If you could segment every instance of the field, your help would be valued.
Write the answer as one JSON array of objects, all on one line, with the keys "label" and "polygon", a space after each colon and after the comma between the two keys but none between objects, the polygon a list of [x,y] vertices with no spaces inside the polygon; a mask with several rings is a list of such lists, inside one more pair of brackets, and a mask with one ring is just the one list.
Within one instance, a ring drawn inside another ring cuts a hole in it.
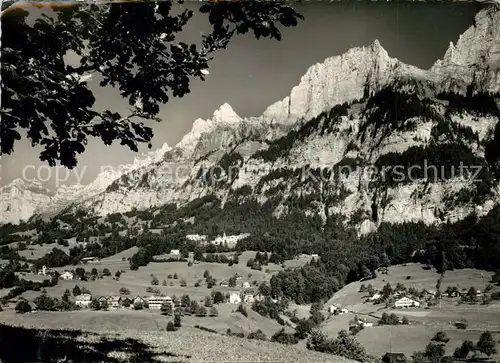
[{"label": "field", "polygon": [[[388,270],[388,274],[381,274],[380,272],[376,278],[365,281],[359,281],[351,283],[340,290],[328,301],[326,305],[334,304],[338,306],[345,307],[350,311],[361,313],[370,313],[379,310],[380,306],[365,303],[364,301],[369,296],[365,293],[358,293],[359,289],[362,284],[366,285],[371,284],[375,290],[380,290],[385,284],[390,283],[392,287],[396,287],[397,283],[401,283],[408,288],[414,287],[420,291],[424,289],[436,290],[436,285],[440,276],[434,269],[428,270],[424,270],[422,264],[408,263],[410,264],[391,266]],[[441,284],[441,290],[443,291],[449,286],[457,286],[460,290],[464,288],[468,289],[473,286],[482,291],[483,291],[492,276],[492,272],[470,269],[462,269],[464,270],[447,271],[445,274]],[[406,279],[409,275],[410,279]]]}]

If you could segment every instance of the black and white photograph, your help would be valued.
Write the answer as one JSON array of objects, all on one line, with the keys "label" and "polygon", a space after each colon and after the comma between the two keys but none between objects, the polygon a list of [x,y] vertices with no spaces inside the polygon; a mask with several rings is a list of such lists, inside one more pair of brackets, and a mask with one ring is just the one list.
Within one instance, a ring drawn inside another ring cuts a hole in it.
[{"label": "black and white photograph", "polygon": [[177,362],[500,363],[500,1],[338,0],[76,1],[2,0],[0,46],[0,363],[146,363]]}]

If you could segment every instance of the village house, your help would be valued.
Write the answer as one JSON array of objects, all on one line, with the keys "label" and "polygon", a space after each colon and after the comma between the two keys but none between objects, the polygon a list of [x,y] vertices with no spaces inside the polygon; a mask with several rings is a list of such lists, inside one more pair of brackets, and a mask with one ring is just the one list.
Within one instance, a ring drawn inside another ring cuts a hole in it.
[{"label": "village house", "polygon": [[244,303],[247,304],[253,304],[255,300],[254,295],[252,294],[245,294],[244,297]]},{"label": "village house", "polygon": [[235,246],[239,240],[241,240],[251,235],[248,233],[237,235],[226,236],[225,232],[222,236],[217,236],[211,243],[215,245],[222,245],[227,244],[227,246],[231,248]]},{"label": "village house", "polygon": [[133,299],[132,299],[128,297],[123,297],[121,301],[122,308],[123,307],[127,307],[132,308],[133,306]]},{"label": "village house", "polygon": [[92,300],[92,298],[91,294],[81,294],[76,296],[75,301],[76,306],[80,307],[81,308],[89,308]]},{"label": "village house", "polygon": [[426,298],[434,298],[436,295],[436,291],[428,289],[424,289],[422,292],[423,297]]},{"label": "village house", "polygon": [[407,297],[404,297],[394,302],[394,304],[396,308],[402,308],[415,307],[419,307],[420,305],[420,303]]},{"label": "village house", "polygon": [[67,270],[65,271],[60,275],[60,279],[65,280],[73,280],[74,276],[72,272]]},{"label": "village house", "polygon": [[373,327],[373,322],[369,322],[363,319],[358,319],[358,318],[352,323],[351,328],[354,327],[358,326],[367,327]]},{"label": "village house", "polygon": [[171,298],[168,296],[152,296],[148,298],[148,308],[151,309],[156,310],[160,310],[164,302],[165,303],[170,303],[173,308],[173,303]]},{"label": "village house", "polygon": [[348,313],[348,309],[344,308],[341,308],[334,305],[330,305],[329,307],[329,311],[331,314],[340,315],[347,313]]},{"label": "village house", "polygon": [[253,294],[254,301],[262,301],[266,298],[265,297],[263,294],[259,293],[255,294]]},{"label": "village house", "polygon": [[146,302],[146,300],[140,296],[137,296],[133,298],[132,303],[132,304],[136,304],[138,303],[144,305]]},{"label": "village house", "polygon": [[223,287],[229,287],[229,283],[228,280],[223,280],[220,282],[220,286]]},{"label": "village house", "polygon": [[242,287],[247,289],[251,287],[250,283],[248,282],[243,282]]},{"label": "village house", "polygon": [[170,250],[170,254],[173,255],[180,255],[180,250],[176,249],[172,249],[174,250]]},{"label": "village house", "polygon": [[239,291],[234,291],[230,293],[229,302],[231,304],[239,304],[241,303],[241,299]]}]

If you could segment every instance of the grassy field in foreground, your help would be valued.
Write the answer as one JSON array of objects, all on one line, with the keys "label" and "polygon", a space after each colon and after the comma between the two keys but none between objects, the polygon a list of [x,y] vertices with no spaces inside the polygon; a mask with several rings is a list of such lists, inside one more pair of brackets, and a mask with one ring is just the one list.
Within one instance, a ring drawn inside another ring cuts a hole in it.
[{"label": "grassy field in foreground", "polygon": [[[118,335],[116,329],[100,326],[97,332],[81,328],[87,333],[75,332],[54,332],[44,333],[39,330],[51,328],[37,323],[36,330],[12,327],[11,325],[30,328],[33,323],[27,317],[8,326],[0,326],[0,337],[5,348],[0,353],[0,358],[7,362],[43,360],[49,362],[48,358],[55,359],[65,357],[77,362],[96,362],[103,361],[116,363],[129,362],[216,362],[330,362],[348,363],[352,361],[339,357],[315,352],[281,344],[230,337],[201,331],[197,329],[181,329],[175,332],[158,331],[141,331],[139,326],[132,329],[120,329]],[[18,341],[23,341],[23,349],[19,350]]]}]

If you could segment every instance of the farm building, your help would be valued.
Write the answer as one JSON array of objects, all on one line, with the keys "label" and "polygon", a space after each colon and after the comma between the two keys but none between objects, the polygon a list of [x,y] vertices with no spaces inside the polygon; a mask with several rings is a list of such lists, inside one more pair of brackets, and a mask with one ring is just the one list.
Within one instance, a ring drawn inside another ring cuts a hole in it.
[{"label": "farm building", "polygon": [[223,236],[217,236],[211,243],[215,245],[221,245],[226,244],[230,247],[234,247],[238,241],[246,238],[251,235],[247,233],[236,235],[227,236],[224,232]]},{"label": "farm building", "polygon": [[42,268],[39,272],[38,270],[38,274],[40,275],[47,275],[47,268],[44,264]]},{"label": "farm building", "polygon": [[100,296],[97,300],[101,305],[105,303],[107,303],[109,308],[109,300],[112,298],[109,296]]},{"label": "farm building", "polygon": [[68,271],[64,271],[60,276],[61,279],[64,280],[73,280],[74,276],[72,272]]},{"label": "farm building", "polygon": [[251,287],[250,283],[248,282],[243,282],[242,286],[243,288],[247,288],[247,289]]},{"label": "farm building", "polygon": [[191,235],[186,235],[186,239],[190,241],[200,242],[205,241],[206,241],[207,237],[206,235],[202,235],[195,234]]},{"label": "farm building", "polygon": [[265,297],[263,294],[259,293],[255,295],[254,296],[254,300],[258,301],[262,301],[266,298]]},{"label": "farm building", "polygon": [[402,307],[419,307],[420,305],[420,303],[407,297],[404,297],[398,300],[394,303],[395,307],[399,308]]},{"label": "farm building", "polygon": [[174,249],[170,251],[170,254],[175,255],[180,255],[180,250],[176,249]]},{"label": "farm building", "polygon": [[128,297],[125,297],[121,299],[122,306],[127,306],[127,305],[131,307],[132,306],[134,302],[133,299],[132,299]]}]

